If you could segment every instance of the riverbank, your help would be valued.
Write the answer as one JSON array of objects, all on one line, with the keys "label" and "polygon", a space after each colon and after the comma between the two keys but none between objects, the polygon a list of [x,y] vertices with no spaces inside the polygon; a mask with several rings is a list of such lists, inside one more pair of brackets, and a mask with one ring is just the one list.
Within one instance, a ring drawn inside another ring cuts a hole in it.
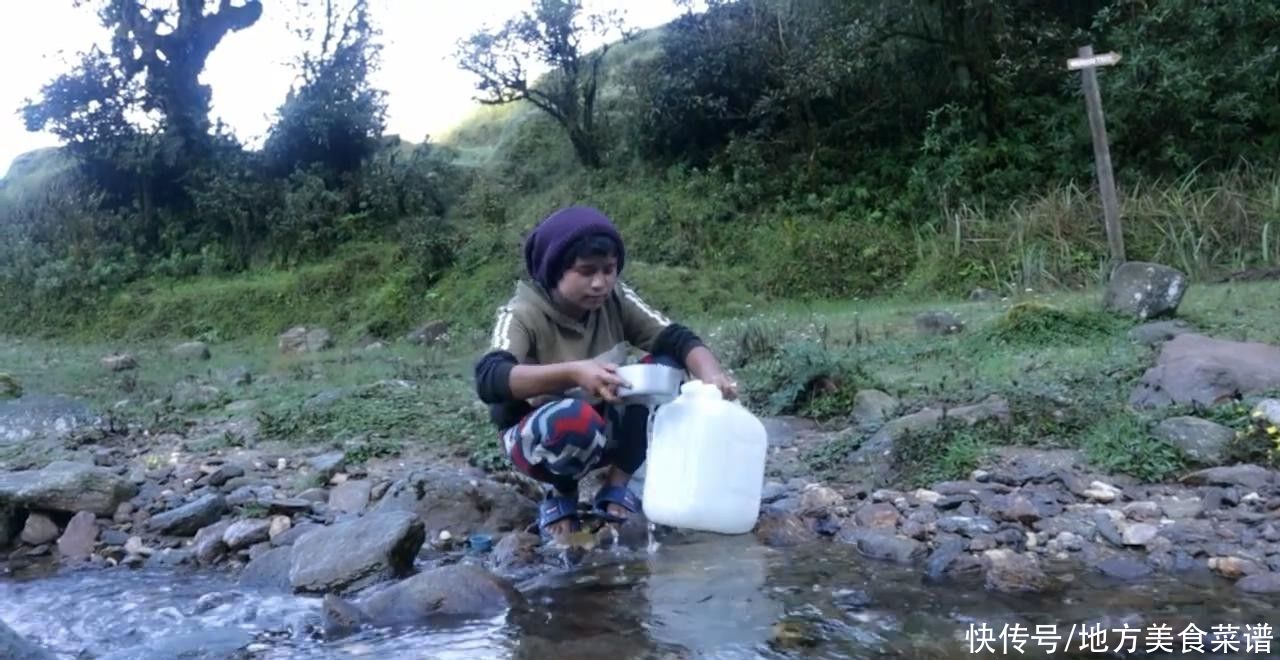
[{"label": "riverbank", "polygon": [[[772,553],[824,552],[881,565],[937,588],[964,585],[1006,595],[1066,595],[1083,583],[1144,584],[1159,580],[1214,581],[1256,607],[1269,608],[1280,581],[1280,477],[1268,462],[1268,426],[1253,416],[1279,388],[1238,369],[1268,364],[1243,358],[1280,346],[1280,284],[1192,285],[1171,322],[1146,323],[1100,312],[1101,292],[976,299],[945,305],[875,303],[823,308],[763,310],[746,320],[699,319],[699,328],[746,386],[746,401],[771,428],[765,506],[753,538]],[[25,578],[81,568],[210,571],[248,589],[326,599],[318,620],[330,635],[349,634],[364,623],[423,621],[444,613],[486,616],[521,607],[547,576],[645,557],[651,540],[644,524],[580,539],[572,550],[540,546],[532,532],[537,486],[504,469],[484,411],[471,394],[469,366],[483,339],[436,323],[400,341],[340,341],[327,329],[305,326],[266,340],[199,344],[177,338],[153,343],[75,345],[6,338],[0,356],[22,395],[0,403],[0,506],[6,575]],[[1213,406],[1194,399],[1208,393],[1252,383],[1255,390]],[[659,528],[655,541],[680,548],[687,536]],[[1173,397],[1163,405],[1149,405],[1152,390]],[[476,532],[487,535],[493,546],[467,543]],[[1177,370],[1187,360],[1212,368]]]}]

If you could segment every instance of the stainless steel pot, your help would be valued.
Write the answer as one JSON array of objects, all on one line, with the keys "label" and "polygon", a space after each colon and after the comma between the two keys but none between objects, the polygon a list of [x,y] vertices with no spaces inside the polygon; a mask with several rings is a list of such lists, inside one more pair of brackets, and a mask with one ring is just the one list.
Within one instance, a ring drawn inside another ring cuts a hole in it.
[{"label": "stainless steel pot", "polygon": [[617,374],[631,386],[618,388],[618,396],[629,403],[659,404],[667,402],[678,396],[684,379],[684,371],[657,364],[633,364],[618,368]]}]

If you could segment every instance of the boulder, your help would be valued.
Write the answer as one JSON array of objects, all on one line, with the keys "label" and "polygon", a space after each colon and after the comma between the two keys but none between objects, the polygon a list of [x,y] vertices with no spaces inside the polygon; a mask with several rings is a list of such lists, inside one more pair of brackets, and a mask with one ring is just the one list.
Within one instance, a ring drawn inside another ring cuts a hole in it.
[{"label": "boulder", "polygon": [[1130,404],[1140,408],[1152,408],[1176,405],[1210,407],[1242,395],[1280,388],[1280,347],[1254,342],[1239,342],[1212,338],[1197,334],[1183,334],[1164,344],[1154,366],[1147,370],[1130,397]]},{"label": "boulder", "polygon": [[473,476],[449,468],[432,467],[415,471],[402,479],[392,484],[372,512],[380,513],[398,511],[413,512],[423,523],[427,534],[434,539],[442,531],[448,531],[456,537],[478,532],[497,533],[523,529],[537,519],[537,503],[512,486],[496,482],[480,474]]},{"label": "boulder", "polygon": [[84,511],[103,516],[112,516],[120,503],[132,498],[138,491],[133,484],[108,469],[84,463],[56,461],[39,470],[0,473],[0,509],[6,504],[29,509],[73,514]]},{"label": "boulder", "polygon": [[412,571],[414,560],[425,539],[424,522],[412,513],[404,511],[387,511],[370,515],[310,532],[295,541],[291,553],[290,584],[295,592],[320,593],[354,591],[388,580],[406,576]]},{"label": "boulder", "polygon": [[918,314],[914,319],[914,325],[919,333],[926,336],[941,336],[959,333],[964,329],[965,325],[963,321],[953,313],[941,311],[929,311]]},{"label": "boulder", "polygon": [[110,371],[116,372],[135,369],[139,366],[136,360],[131,354],[123,353],[117,353],[102,357],[101,362],[102,366]]},{"label": "boulder", "polygon": [[1235,433],[1232,429],[1210,421],[1190,416],[1181,416],[1167,419],[1158,424],[1153,433],[1159,439],[1176,447],[1194,461],[1203,465],[1220,465],[1225,459],[1225,454],[1228,444],[1235,438]]},{"label": "boulder", "polygon": [[893,415],[899,404],[898,400],[887,393],[877,390],[862,390],[855,394],[851,416],[858,425],[863,428],[874,428],[882,424]]},{"label": "boulder", "polygon": [[[500,614],[523,600],[510,582],[476,566],[465,564],[455,564],[424,572],[381,590],[356,605],[359,613],[352,617],[349,608],[345,619],[354,618],[362,623],[380,628],[419,625],[430,621],[435,617],[492,617]],[[328,598],[325,606],[327,627],[333,630],[336,620],[328,616],[337,599]]]},{"label": "boulder", "polygon": [[278,350],[284,354],[297,354],[319,352],[333,347],[332,334],[325,328],[309,328],[305,326],[295,326],[281,334],[278,338]]},{"label": "boulder", "polygon": [[1008,593],[1028,592],[1037,593],[1052,590],[1055,585],[1043,570],[1036,555],[1031,553],[1017,553],[1007,548],[986,550],[983,556],[983,560],[986,567],[986,585],[988,589]]},{"label": "boulder", "polygon": [[57,524],[47,516],[39,513],[32,513],[27,518],[24,526],[20,535],[20,539],[23,543],[34,547],[51,543],[57,539],[60,532]]},{"label": "boulder", "polygon": [[176,346],[171,349],[171,354],[175,357],[185,360],[210,360],[211,354],[207,343],[196,341],[183,343]]},{"label": "boulder", "polygon": [[359,514],[364,512],[369,503],[372,486],[368,480],[356,480],[342,483],[337,486],[329,493],[328,504],[330,510],[339,513]]},{"label": "boulder", "polygon": [[266,589],[288,593],[291,589],[290,574],[292,563],[292,547],[275,547],[251,560],[242,571],[239,577],[239,584],[247,588]]},{"label": "boulder", "polygon": [[88,558],[92,553],[97,541],[100,531],[94,515],[88,512],[81,512],[73,516],[62,535],[57,542],[59,554],[65,559],[71,561],[80,561]]},{"label": "boulder", "polygon": [[1128,262],[1119,266],[1112,275],[1104,295],[1103,304],[1107,310],[1128,314],[1143,320],[1173,314],[1177,309],[1187,288],[1188,283],[1185,274],[1173,268],[1153,263],[1139,262]]},{"label": "boulder", "polygon": [[1131,329],[1128,334],[1130,340],[1136,343],[1149,346],[1153,346],[1170,340],[1180,335],[1194,332],[1193,328],[1183,320],[1165,320],[1145,323]]}]

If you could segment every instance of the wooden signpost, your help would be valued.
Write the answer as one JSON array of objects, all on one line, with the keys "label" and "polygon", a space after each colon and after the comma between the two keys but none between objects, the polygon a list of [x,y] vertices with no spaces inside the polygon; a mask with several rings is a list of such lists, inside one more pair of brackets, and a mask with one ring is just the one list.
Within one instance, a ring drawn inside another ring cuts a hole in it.
[{"label": "wooden signpost", "polygon": [[1119,205],[1114,181],[1097,74],[1097,67],[1115,65],[1120,59],[1120,55],[1113,52],[1095,55],[1091,46],[1083,46],[1078,49],[1078,57],[1069,59],[1067,63],[1069,71],[1081,70],[1082,82],[1092,137],[1096,164],[1096,169],[1102,202],[1111,263],[1108,274],[1125,261],[1125,249],[1119,215]]}]

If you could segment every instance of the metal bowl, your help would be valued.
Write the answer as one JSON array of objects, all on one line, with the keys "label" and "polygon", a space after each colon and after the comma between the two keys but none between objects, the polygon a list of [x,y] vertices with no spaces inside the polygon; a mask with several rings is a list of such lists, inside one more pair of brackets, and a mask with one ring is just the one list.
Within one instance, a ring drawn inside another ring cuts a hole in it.
[{"label": "metal bowl", "polygon": [[623,400],[660,403],[668,401],[678,396],[684,379],[684,371],[657,364],[633,364],[617,368],[617,374],[631,386],[618,388],[618,394]]}]

